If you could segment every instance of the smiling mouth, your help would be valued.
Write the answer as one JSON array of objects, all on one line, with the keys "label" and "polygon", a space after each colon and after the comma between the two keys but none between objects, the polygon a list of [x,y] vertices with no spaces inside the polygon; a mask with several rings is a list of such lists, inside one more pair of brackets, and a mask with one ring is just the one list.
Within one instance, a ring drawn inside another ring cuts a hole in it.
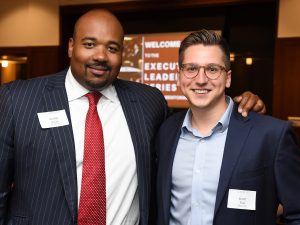
[{"label": "smiling mouth", "polygon": [[197,94],[206,94],[210,91],[207,89],[193,89],[193,93],[194,92]]},{"label": "smiling mouth", "polygon": [[86,68],[88,68],[91,73],[97,76],[100,76],[104,74],[111,69],[106,66],[91,66],[87,65]]}]

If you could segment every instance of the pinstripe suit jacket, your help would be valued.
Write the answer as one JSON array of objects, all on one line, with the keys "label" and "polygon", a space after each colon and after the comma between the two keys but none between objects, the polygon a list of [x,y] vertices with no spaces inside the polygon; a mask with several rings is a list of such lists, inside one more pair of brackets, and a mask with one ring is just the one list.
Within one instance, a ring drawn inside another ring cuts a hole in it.
[{"label": "pinstripe suit jacket", "polygon": [[[70,225],[77,224],[77,182],[73,134],[71,125],[47,129],[42,129],[36,113],[65,109],[70,122],[70,116],[65,86],[66,70],[56,74],[24,81],[17,81],[4,85],[0,89],[0,215],[0,225],[21,225],[25,224],[36,225]],[[116,80],[114,84],[124,112],[130,131],[136,155],[140,209],[140,225],[148,224],[150,197],[150,190],[152,150],[153,138],[160,124],[165,118],[167,111],[166,103],[161,93],[156,89],[148,86],[126,81]]]}]

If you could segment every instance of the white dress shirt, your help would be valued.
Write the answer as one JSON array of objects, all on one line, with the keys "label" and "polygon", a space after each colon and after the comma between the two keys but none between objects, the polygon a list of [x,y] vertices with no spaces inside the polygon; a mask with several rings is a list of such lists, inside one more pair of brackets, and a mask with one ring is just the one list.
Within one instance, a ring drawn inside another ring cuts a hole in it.
[{"label": "white dress shirt", "polygon": [[[97,108],[103,129],[105,156],[106,184],[106,207],[107,205],[106,222],[107,225],[134,225],[139,223],[139,208],[137,188],[138,183],[137,181],[136,162],[133,144],[125,116],[124,114],[114,86],[111,85],[101,92],[102,96],[97,104]],[[71,121],[75,144],[77,173],[78,191],[78,204],[79,206],[82,175],[82,167],[84,147],[84,132],[86,115],[89,107],[88,99],[84,95],[89,91],[79,84],[74,77],[69,69],[67,73],[65,85],[69,103]]]}]

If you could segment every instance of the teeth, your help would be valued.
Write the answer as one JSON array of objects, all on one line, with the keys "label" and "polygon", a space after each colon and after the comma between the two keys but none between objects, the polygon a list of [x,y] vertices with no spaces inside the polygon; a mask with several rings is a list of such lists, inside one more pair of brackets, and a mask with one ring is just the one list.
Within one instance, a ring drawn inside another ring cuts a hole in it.
[{"label": "teeth", "polygon": [[203,94],[208,93],[208,90],[202,90],[204,89],[199,90],[197,89],[193,91],[199,94]]}]

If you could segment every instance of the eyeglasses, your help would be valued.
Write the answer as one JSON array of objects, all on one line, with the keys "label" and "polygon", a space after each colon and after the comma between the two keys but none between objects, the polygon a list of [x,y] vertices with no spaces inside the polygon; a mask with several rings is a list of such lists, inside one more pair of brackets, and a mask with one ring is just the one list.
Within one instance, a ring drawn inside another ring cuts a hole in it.
[{"label": "eyeglasses", "polygon": [[225,67],[222,66],[217,64],[210,64],[203,66],[193,63],[185,63],[187,64],[182,64],[180,69],[181,69],[184,75],[185,76],[190,79],[194,78],[198,75],[201,68],[205,69],[204,70],[204,73],[208,79],[209,79],[213,80],[218,79],[221,74],[222,71],[228,72]]}]

